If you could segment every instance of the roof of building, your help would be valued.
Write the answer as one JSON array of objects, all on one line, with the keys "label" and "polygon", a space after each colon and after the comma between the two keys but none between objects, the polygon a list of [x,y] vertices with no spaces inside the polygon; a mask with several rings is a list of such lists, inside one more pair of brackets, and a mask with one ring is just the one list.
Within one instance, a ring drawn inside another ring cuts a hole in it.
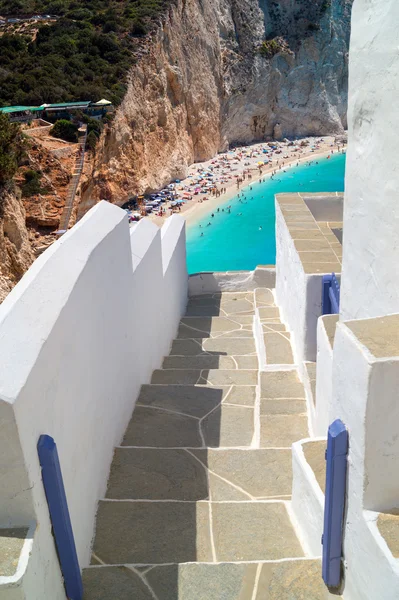
[{"label": "roof of building", "polygon": [[0,112],[5,113],[10,113],[27,111],[31,111],[31,112],[35,111],[42,110],[40,107],[24,106],[12,106],[8,107],[0,107]]},{"label": "roof of building", "polygon": [[26,106],[22,105],[16,106],[0,107],[0,112],[8,114],[27,111],[32,112],[37,112],[50,109],[61,109],[76,108],[80,107],[85,108],[89,107],[90,105],[95,106],[105,106],[112,105],[112,103],[104,99],[103,99],[96,103],[92,103],[91,101],[84,101],[64,103],[59,103],[43,104],[40,106]]}]

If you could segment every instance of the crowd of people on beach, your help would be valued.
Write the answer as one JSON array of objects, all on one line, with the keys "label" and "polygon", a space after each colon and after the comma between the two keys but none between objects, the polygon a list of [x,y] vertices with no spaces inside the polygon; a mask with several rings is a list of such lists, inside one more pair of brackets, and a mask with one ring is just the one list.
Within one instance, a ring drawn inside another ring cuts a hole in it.
[{"label": "crowd of people on beach", "polygon": [[241,146],[218,155],[212,160],[205,164],[193,165],[189,168],[189,174],[184,181],[177,180],[156,194],[156,198],[146,202],[144,214],[157,218],[164,218],[176,212],[185,211],[191,205],[204,203],[213,198],[222,198],[232,190],[238,191],[251,184],[254,178],[263,184],[266,175],[278,182],[280,173],[284,172],[288,165],[296,164],[315,153],[319,153],[326,150],[331,153],[344,151],[344,143],[330,138],[308,138],[303,140],[291,141],[287,139],[282,142],[275,141],[247,146]]}]

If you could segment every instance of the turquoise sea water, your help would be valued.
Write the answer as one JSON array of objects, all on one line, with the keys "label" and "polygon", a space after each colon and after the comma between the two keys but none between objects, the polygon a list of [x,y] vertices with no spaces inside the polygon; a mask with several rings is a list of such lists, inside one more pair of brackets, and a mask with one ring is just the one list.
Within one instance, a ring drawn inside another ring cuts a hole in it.
[{"label": "turquoise sea water", "polygon": [[[190,274],[203,271],[250,270],[261,264],[274,264],[276,251],[275,236],[275,213],[274,198],[275,194],[286,192],[327,192],[344,190],[345,163],[345,155],[337,154],[328,159],[319,159],[309,166],[305,163],[297,167],[287,168],[286,173],[280,172],[275,180],[266,179],[264,183],[254,182],[251,192],[249,187],[243,189],[246,198],[242,204],[237,197],[219,205],[220,212],[213,211],[215,216],[211,217],[212,210],[197,223],[189,227],[187,233],[187,256],[188,270]],[[230,215],[226,210],[228,205],[232,206]],[[206,226],[211,221],[211,226]]]}]

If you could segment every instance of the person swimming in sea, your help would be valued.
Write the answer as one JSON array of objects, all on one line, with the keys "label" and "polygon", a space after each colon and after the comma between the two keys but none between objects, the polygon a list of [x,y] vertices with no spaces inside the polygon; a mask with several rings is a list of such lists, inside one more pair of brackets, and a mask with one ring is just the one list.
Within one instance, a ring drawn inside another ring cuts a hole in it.
[{"label": "person swimming in sea", "polygon": [[259,226],[259,231],[262,230],[262,226]]}]

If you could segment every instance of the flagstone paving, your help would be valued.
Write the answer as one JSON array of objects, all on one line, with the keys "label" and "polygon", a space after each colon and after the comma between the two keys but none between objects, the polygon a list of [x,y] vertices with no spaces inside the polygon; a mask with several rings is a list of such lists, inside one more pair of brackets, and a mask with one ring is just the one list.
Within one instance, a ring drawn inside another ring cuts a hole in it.
[{"label": "flagstone paving", "polygon": [[[99,504],[91,567],[84,570],[85,600],[267,600],[322,600],[330,597],[322,581],[320,561],[306,558],[289,516],[292,484],[291,443],[308,436],[305,393],[293,364],[290,336],[280,318],[272,290],[259,289],[254,292],[212,294],[191,298],[168,357],[164,359],[162,368],[154,371],[150,385],[143,385],[121,446],[116,448],[105,498]],[[254,315],[261,321],[265,339],[268,371],[260,374],[254,333]]]}]

